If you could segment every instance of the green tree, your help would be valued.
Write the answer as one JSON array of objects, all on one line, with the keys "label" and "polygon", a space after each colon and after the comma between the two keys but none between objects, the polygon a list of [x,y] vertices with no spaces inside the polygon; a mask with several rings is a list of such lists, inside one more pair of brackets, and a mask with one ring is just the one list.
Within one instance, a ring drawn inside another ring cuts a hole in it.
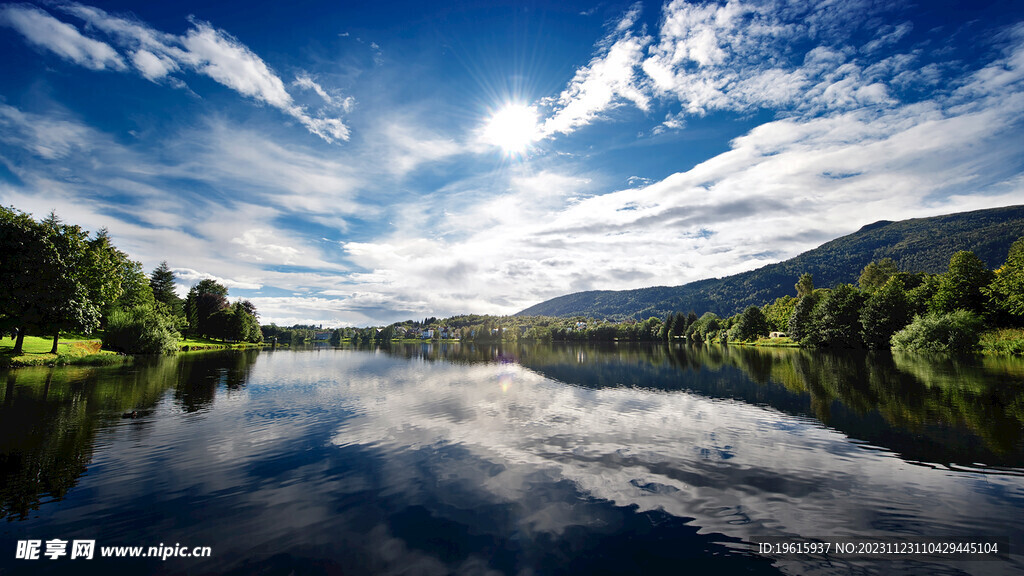
[{"label": "green tree", "polygon": [[38,269],[32,272],[46,277],[46,291],[38,295],[43,304],[43,317],[38,325],[42,332],[53,334],[51,353],[56,354],[60,331],[79,331],[87,334],[100,325],[100,315],[97,305],[89,296],[85,282],[84,272],[88,259],[86,240],[89,234],[79,227],[62,223],[52,211],[49,216],[41,223],[48,236],[49,243],[53,246],[57,258],[44,269]]},{"label": "green tree", "polygon": [[868,297],[861,311],[860,319],[862,327],[862,335],[865,345],[871,349],[889,349],[892,335],[907,325],[913,316],[911,306],[906,293],[904,281],[899,275],[890,278],[883,286]]},{"label": "green tree", "polygon": [[755,339],[761,336],[767,336],[770,331],[768,322],[760,308],[754,306],[750,306],[741,314],[729,335],[730,340],[737,340],[746,341]]},{"label": "green tree", "polygon": [[982,291],[993,281],[994,275],[987,267],[982,260],[971,251],[960,251],[953,255],[950,261],[948,270],[943,276],[936,292],[932,298],[931,310],[941,313],[947,313],[959,309],[968,310],[980,315],[985,312],[986,299]]},{"label": "green tree", "polygon": [[189,329],[192,334],[203,336],[212,336],[215,332],[226,333],[226,329],[223,325],[225,319],[221,318],[212,321],[214,315],[229,306],[227,299],[228,289],[214,280],[210,279],[204,279],[192,287],[186,298],[185,309],[189,324]]},{"label": "green tree", "polygon": [[797,297],[800,298],[812,294],[814,290],[813,276],[809,273],[804,273],[799,277],[798,282],[794,285],[797,292]]},{"label": "green tree", "polygon": [[715,314],[711,312],[706,312],[698,319],[687,328],[687,338],[692,341],[699,342],[707,342],[713,340],[717,335],[721,327],[721,319]]},{"label": "green tree", "polygon": [[982,289],[982,293],[987,299],[988,309],[1004,318],[1010,323],[1018,325],[1024,324],[1024,237],[1012,243],[1005,263],[995,271],[992,281]]},{"label": "green tree", "polygon": [[862,346],[860,316],[864,300],[863,294],[850,284],[839,284],[825,295],[812,312],[812,329],[807,338],[808,343],[822,347],[855,348]]},{"label": "green tree", "polygon": [[803,295],[798,299],[788,320],[787,325],[787,333],[789,337],[796,341],[800,341],[807,337],[812,330],[812,313],[818,301],[817,295],[813,292]]},{"label": "green tree", "polygon": [[791,317],[797,303],[798,299],[787,295],[777,299],[771,304],[766,305],[761,309],[769,325],[771,331],[787,331],[789,318]]},{"label": "green tree", "polygon": [[155,301],[159,303],[161,308],[165,310],[167,314],[176,317],[184,317],[183,301],[177,294],[175,288],[175,277],[173,272],[169,267],[167,261],[162,261],[158,267],[150,274],[149,283]]},{"label": "green tree", "polygon": [[863,269],[859,278],[859,288],[866,294],[870,295],[883,286],[892,276],[898,272],[898,268],[894,260],[890,258],[884,258],[877,262],[871,262]]},{"label": "green tree", "polygon": [[140,306],[152,306],[155,302],[151,287],[140,262],[132,261],[128,255],[114,246],[106,229],[104,228],[98,231],[95,237],[88,241],[87,256],[80,270],[91,299],[102,313],[101,321],[105,323],[106,318],[113,309],[124,309]]},{"label": "green tree", "polygon": [[928,313],[933,302],[933,299],[943,281],[941,275],[931,274],[923,274],[919,279],[919,283],[911,289],[908,283],[907,297],[911,310],[914,315],[923,315]]}]

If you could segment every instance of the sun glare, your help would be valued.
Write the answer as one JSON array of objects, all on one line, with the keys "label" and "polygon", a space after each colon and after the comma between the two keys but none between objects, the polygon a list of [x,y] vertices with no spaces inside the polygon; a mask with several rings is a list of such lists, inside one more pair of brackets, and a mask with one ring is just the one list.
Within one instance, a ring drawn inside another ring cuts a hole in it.
[{"label": "sun glare", "polygon": [[508,154],[521,154],[534,142],[539,139],[540,135],[537,112],[534,108],[519,104],[507,104],[493,114],[488,121],[483,134],[485,141],[501,148]]}]

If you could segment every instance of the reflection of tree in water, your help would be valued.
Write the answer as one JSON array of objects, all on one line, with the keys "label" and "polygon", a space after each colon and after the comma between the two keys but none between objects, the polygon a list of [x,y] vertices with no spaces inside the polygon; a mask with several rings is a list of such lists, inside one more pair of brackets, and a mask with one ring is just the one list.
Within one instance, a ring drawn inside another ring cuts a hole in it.
[{"label": "reflection of tree in water", "polygon": [[93,444],[97,431],[111,420],[119,419],[122,411],[150,409],[171,383],[150,370],[66,367],[62,368],[22,368],[7,372],[0,412],[0,517],[23,520],[46,499],[60,500],[75,485],[91,461]]},{"label": "reflection of tree in water", "polygon": [[[0,403],[0,518],[24,519],[44,501],[62,499],[86,470],[90,462],[97,431],[122,421],[122,414],[136,411],[144,417],[153,408],[168,389],[173,389],[184,410],[198,409],[212,402],[216,387],[222,384],[230,390],[244,387],[258,351],[253,350],[231,355],[213,354],[138,359],[129,367],[106,367],[21,368],[5,372]],[[132,426],[145,426],[147,422],[132,420]]]},{"label": "reflection of tree in water", "polygon": [[218,352],[205,352],[189,355],[188,361],[179,363],[179,371],[174,395],[176,403],[186,412],[194,412],[202,410],[212,405],[219,387],[223,386],[230,391],[244,388],[249,378],[251,368],[259,354],[259,350],[247,349],[245,350]]},{"label": "reflection of tree in water", "polygon": [[732,398],[752,404],[767,405],[790,414],[809,415],[851,437],[889,448],[911,460],[1017,466],[1023,465],[1022,434],[1024,427],[1024,361],[1017,359],[978,359],[958,360],[864,352],[832,353],[797,349],[730,346],[650,345],[635,343],[527,344],[503,346],[433,345],[394,346],[388,353],[398,356],[463,363],[493,362],[511,358],[522,365],[555,380],[587,388],[632,387],[666,390],[688,390],[715,398]]}]

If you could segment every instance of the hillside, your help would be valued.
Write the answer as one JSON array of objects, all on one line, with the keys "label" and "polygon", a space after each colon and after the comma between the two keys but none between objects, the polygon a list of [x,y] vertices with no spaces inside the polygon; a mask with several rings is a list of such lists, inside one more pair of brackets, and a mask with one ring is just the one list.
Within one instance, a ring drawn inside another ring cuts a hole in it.
[{"label": "hillside", "polygon": [[652,316],[662,317],[671,312],[692,310],[700,313],[711,311],[723,316],[733,315],[751,305],[762,305],[784,295],[795,295],[794,285],[801,274],[807,272],[813,274],[816,287],[828,287],[842,282],[855,283],[864,265],[888,257],[896,261],[901,271],[943,273],[952,255],[961,250],[972,250],[992,269],[1004,263],[1010,245],[1024,234],[1024,205],[892,222],[880,221],[863,227],[855,233],[838,238],[788,260],[724,278],[702,280],[675,287],[660,286],[631,290],[581,292],[558,297],[527,308],[516,315],[587,316],[620,320],[631,318],[642,319]]}]

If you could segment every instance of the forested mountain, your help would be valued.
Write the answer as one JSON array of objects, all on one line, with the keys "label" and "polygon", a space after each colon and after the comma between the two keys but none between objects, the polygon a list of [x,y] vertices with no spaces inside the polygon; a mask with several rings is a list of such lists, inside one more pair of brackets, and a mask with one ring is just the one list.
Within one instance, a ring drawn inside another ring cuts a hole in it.
[{"label": "forested mountain", "polygon": [[675,287],[662,286],[622,291],[588,291],[561,296],[522,310],[518,315],[573,316],[578,315],[618,320],[660,317],[679,311],[713,312],[724,317],[743,311],[747,306],[767,304],[784,295],[795,295],[794,285],[802,273],[812,273],[816,287],[830,287],[841,282],[856,283],[864,265],[888,257],[895,261],[901,271],[938,273],[945,271],[952,255],[961,250],[971,250],[992,269],[1004,263],[1011,243],[1024,235],[1024,205],[892,222],[882,221],[867,225],[852,234],[838,238],[788,260],[724,278],[702,280]]}]

